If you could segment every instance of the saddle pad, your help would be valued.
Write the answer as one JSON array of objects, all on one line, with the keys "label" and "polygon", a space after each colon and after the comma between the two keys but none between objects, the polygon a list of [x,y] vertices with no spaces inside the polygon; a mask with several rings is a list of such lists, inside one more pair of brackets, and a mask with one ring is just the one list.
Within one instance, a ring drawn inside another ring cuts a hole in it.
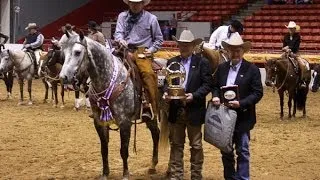
[{"label": "saddle pad", "polygon": [[232,110],[227,107],[223,105],[221,105],[218,107],[213,106],[212,102],[209,102],[207,110],[205,119],[204,132],[204,140],[209,143],[213,145],[222,151],[227,153],[232,151],[233,149],[233,135],[237,117],[237,115],[236,111]]}]

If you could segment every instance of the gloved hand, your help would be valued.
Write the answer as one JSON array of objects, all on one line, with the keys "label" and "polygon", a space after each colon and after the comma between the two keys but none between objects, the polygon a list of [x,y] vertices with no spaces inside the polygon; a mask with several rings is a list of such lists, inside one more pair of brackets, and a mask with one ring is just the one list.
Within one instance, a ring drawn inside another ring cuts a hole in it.
[{"label": "gloved hand", "polygon": [[32,46],[30,44],[26,44],[25,43],[24,48],[30,48]]},{"label": "gloved hand", "polygon": [[52,36],[51,42],[55,45],[56,45],[60,42],[57,40],[53,37]]},{"label": "gloved hand", "polygon": [[122,46],[127,47],[128,45],[128,43],[124,40],[123,39],[119,41],[119,44]]}]

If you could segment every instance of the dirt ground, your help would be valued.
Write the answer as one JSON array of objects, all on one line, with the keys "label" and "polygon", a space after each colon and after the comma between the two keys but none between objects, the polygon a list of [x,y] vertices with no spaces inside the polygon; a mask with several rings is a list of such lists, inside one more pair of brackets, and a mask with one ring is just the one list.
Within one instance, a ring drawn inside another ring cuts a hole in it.
[{"label": "dirt ground", "polygon": [[[34,105],[17,106],[19,95],[17,81],[14,85],[13,100],[5,100],[6,95],[4,83],[0,81],[0,115],[0,179],[38,179],[42,180],[51,179],[97,179],[101,171],[102,164],[100,154],[100,144],[91,119],[87,117],[88,113],[84,108],[78,112],[73,110],[74,92],[66,93],[67,104],[64,109],[55,108],[50,104],[42,104],[44,88],[38,79],[34,84],[33,89]],[[313,180],[320,179],[320,124],[319,93],[309,93],[307,104],[307,118],[301,119],[301,112],[298,112],[298,117],[290,120],[286,118],[282,122],[279,118],[279,109],[278,96],[268,88],[257,108],[257,123],[251,135],[251,179],[300,180]],[[137,139],[137,154],[133,154],[133,138],[131,139],[129,164],[131,179],[159,179],[164,176],[168,160],[168,151],[160,153],[159,163],[157,169],[157,174],[150,176],[146,173],[151,161],[152,146],[150,134],[145,125],[139,125]],[[222,179],[222,165],[219,151],[214,147],[204,142],[204,148],[205,160],[203,170],[204,180],[217,180]],[[122,171],[122,162],[119,151],[119,132],[111,132],[109,147],[110,179],[121,179]],[[190,156],[188,144],[186,142],[185,151],[185,178],[190,179],[190,167],[189,160]]]}]

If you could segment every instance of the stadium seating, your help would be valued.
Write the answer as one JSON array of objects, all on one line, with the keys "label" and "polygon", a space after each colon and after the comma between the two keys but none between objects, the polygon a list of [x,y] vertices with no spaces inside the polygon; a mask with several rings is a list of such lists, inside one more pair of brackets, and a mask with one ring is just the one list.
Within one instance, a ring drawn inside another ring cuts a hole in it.
[{"label": "stadium seating", "polygon": [[300,27],[300,33],[302,41],[301,40],[300,51],[315,53],[320,49],[320,4],[320,0],[313,2],[316,4],[298,5],[266,5],[260,10],[256,12],[251,16],[246,17],[244,20],[244,30],[243,39],[252,41],[253,50],[264,51],[280,51],[282,47],[282,41],[284,36],[288,31],[285,26],[290,21],[295,21]]}]

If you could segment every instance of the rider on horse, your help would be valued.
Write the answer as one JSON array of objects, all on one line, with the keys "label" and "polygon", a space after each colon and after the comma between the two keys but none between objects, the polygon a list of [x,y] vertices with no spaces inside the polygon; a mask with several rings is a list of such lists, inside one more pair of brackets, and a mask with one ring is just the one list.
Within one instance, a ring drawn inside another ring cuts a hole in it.
[{"label": "rider on horse", "polygon": [[37,23],[29,23],[27,27],[24,29],[29,31],[29,34],[26,36],[24,41],[23,44],[26,51],[31,52],[32,56],[36,56],[31,58],[34,59],[35,72],[35,76],[37,79],[38,75],[37,73],[38,71],[38,67],[40,59],[40,52],[42,51],[42,47],[44,39],[44,37],[38,30],[38,26],[35,24]]},{"label": "rider on horse", "polygon": [[60,48],[67,42],[68,38],[66,34],[66,32],[71,36],[78,35],[74,30],[74,26],[68,23],[64,26],[62,26],[60,30],[63,32],[63,36],[61,37],[59,41],[57,40],[53,37],[51,41],[56,47]]},{"label": "rider on horse", "polygon": [[289,33],[284,36],[283,46],[283,50],[285,53],[281,56],[287,56],[295,68],[296,72],[296,73],[300,73],[300,79],[299,86],[305,88],[306,86],[306,82],[310,81],[310,70],[309,63],[304,59],[297,55],[299,48],[301,39],[300,35],[296,31],[297,27],[298,27],[295,22],[291,21],[290,21],[287,27],[289,31]]},{"label": "rider on horse", "polygon": [[[158,82],[156,73],[152,70],[152,54],[156,52],[162,46],[163,38],[159,24],[157,20],[156,16],[147,11],[142,9],[148,4],[149,4],[150,0],[122,0],[129,6],[129,10],[119,14],[116,29],[114,36],[116,41],[118,41],[121,45],[125,47],[129,47],[129,51],[127,55],[128,60],[134,62],[137,66],[141,76],[144,86],[147,97],[152,106],[152,110],[148,105],[149,103],[145,103],[142,116],[142,120],[150,120],[153,115],[158,114],[158,106],[156,98],[158,97]],[[137,49],[139,46],[144,48],[143,54],[138,54]],[[154,115],[154,119],[157,117]]]},{"label": "rider on horse", "polygon": [[106,41],[104,35],[97,29],[99,29],[99,25],[94,21],[89,21],[88,24],[88,28],[89,32],[88,36],[89,38],[98,42],[104,46],[106,46]]}]

